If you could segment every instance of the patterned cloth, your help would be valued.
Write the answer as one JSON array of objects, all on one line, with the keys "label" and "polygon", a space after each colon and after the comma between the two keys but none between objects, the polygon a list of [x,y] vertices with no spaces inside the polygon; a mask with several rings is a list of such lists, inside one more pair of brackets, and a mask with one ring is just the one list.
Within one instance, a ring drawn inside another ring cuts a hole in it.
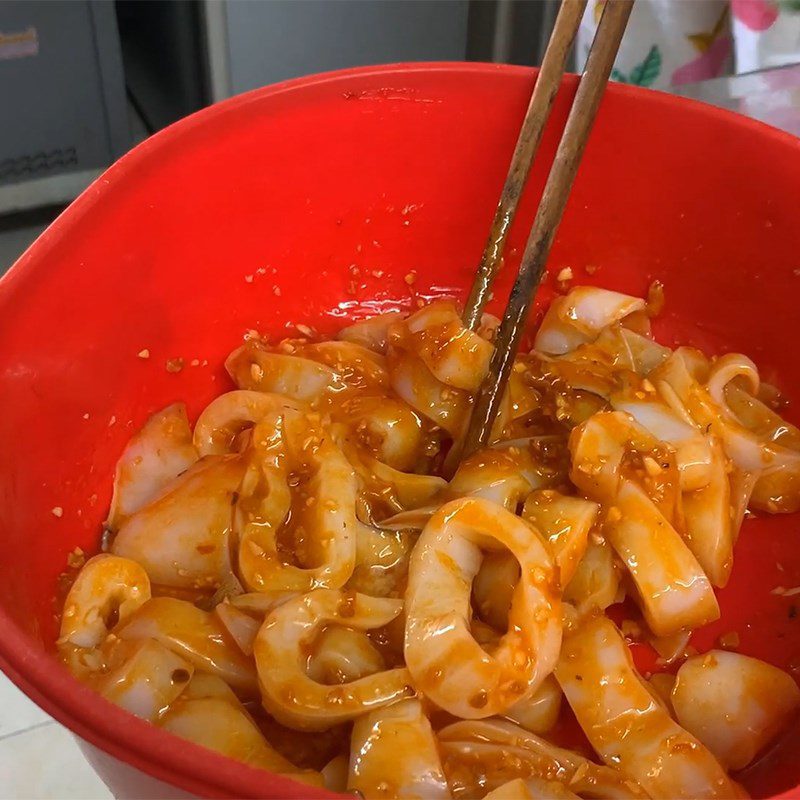
[{"label": "patterned cloth", "polygon": [[[683,84],[694,83],[729,74],[734,71],[734,59],[738,73],[800,62],[800,0],[638,0],[634,7],[626,34],[619,52],[612,75],[613,80],[641,86],[664,89]],[[584,64],[605,0],[590,0],[578,34],[578,62]]]}]

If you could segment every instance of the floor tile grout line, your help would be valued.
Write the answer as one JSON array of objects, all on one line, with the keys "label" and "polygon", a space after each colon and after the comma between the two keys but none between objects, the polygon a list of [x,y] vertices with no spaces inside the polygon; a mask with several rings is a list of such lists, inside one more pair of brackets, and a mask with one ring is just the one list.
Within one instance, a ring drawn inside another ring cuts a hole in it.
[{"label": "floor tile grout line", "polygon": [[22,729],[5,734],[0,735],[0,743],[11,738],[31,731],[55,724],[55,720],[50,719],[37,723]]}]

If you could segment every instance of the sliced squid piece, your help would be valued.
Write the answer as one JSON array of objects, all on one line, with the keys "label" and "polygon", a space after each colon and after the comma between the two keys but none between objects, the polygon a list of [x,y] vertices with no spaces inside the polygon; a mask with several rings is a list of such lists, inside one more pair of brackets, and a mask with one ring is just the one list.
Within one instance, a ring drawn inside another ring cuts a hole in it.
[{"label": "sliced squid piece", "polygon": [[348,683],[384,670],[386,665],[382,656],[364,631],[337,626],[325,628],[314,643],[312,652],[308,660],[307,673],[312,680],[322,684],[339,684]]},{"label": "sliced squid piece", "polygon": [[590,540],[585,553],[578,565],[572,578],[564,590],[563,599],[574,605],[579,615],[584,615],[598,610],[602,611],[618,601],[618,595],[620,587],[621,571],[615,560],[613,549],[605,539],[594,541]]},{"label": "sliced squid piece", "polygon": [[340,340],[354,343],[378,353],[385,354],[387,348],[389,331],[390,327],[396,323],[400,322],[405,318],[404,314],[398,311],[390,311],[375,316],[368,319],[362,320],[342,329],[337,336]]},{"label": "sliced squid piece", "polygon": [[651,338],[618,324],[607,327],[603,330],[595,342],[595,346],[612,355],[617,366],[630,370],[643,377],[669,357],[672,351],[656,342]]},{"label": "sliced squid piece", "polygon": [[668,636],[656,636],[651,633],[646,636],[646,640],[656,652],[663,663],[670,664],[680,659],[686,658],[688,654],[687,649],[691,639],[692,632],[688,630],[682,630]]},{"label": "sliced squid piece", "polygon": [[443,755],[443,764],[451,789],[459,796],[476,796],[487,789],[495,789],[515,778],[536,778],[559,781],[571,791],[580,796],[613,800],[631,800],[648,797],[647,793],[633,780],[614,769],[596,764],[576,752],[556,746],[510,721],[497,719],[475,721],[459,721],[439,730],[438,737]]},{"label": "sliced squid piece", "polygon": [[257,688],[255,669],[251,661],[228,639],[226,629],[215,616],[198,608],[189,602],[168,597],[157,597],[150,600],[115,628],[114,633],[124,641],[154,640],[193,664],[196,670],[207,672],[220,678],[239,691],[252,695]]},{"label": "sliced squid piece", "polygon": [[508,618],[515,590],[520,578],[520,564],[509,550],[485,554],[473,582],[472,591],[473,601],[481,619],[488,624],[496,631],[505,631],[508,626]]},{"label": "sliced squid piece", "polygon": [[[546,544],[529,525],[501,507],[483,499],[472,498],[453,501],[441,507],[425,527],[411,555],[406,602],[405,658],[416,688],[448,712],[466,718],[481,718],[505,711],[516,702],[533,693],[552,670],[558,652],[561,635],[561,607],[554,565]],[[492,654],[485,652],[471,634],[468,626],[471,618],[470,589],[481,563],[482,551],[501,551],[508,548],[521,566],[521,577],[512,599],[507,632],[502,636]]]},{"label": "sliced squid piece", "polygon": [[[344,585],[352,574],[355,565],[357,526],[356,514],[357,484],[352,468],[328,430],[310,416],[287,416],[280,419],[267,419],[254,431],[253,443],[263,482],[243,482],[237,507],[237,528],[240,533],[239,568],[247,588],[252,591],[281,592],[303,592],[322,586],[337,588]],[[280,537],[289,533],[294,535],[293,551],[300,557],[300,563],[287,563],[280,548]],[[291,524],[291,531],[284,530],[286,524]],[[290,480],[297,485],[289,487]]]},{"label": "sliced squid piece", "polygon": [[435,377],[443,384],[472,392],[476,391],[487,371],[493,348],[491,344],[476,333],[465,327],[454,305],[447,301],[435,302],[413,314],[404,321],[401,330],[396,330],[390,337],[396,346],[402,336],[403,347],[416,353]]},{"label": "sliced squid piece", "polygon": [[347,790],[347,784],[349,768],[349,759],[347,755],[341,754],[331,759],[322,769],[321,772],[324,782],[325,788],[333,792],[344,794]]},{"label": "sliced squid piece", "polygon": [[187,588],[217,588],[229,573],[228,538],[232,525],[233,501],[245,471],[245,462],[240,456],[206,456],[178,478],[154,501],[127,519],[118,532],[111,546],[113,554],[134,560],[143,566],[153,582],[167,586]]},{"label": "sliced squid piece", "polygon": [[630,414],[637,422],[657,439],[674,446],[676,463],[679,471],[681,490],[688,491],[699,489],[707,485],[711,479],[713,457],[709,440],[694,426],[686,422],[665,404],[656,400],[642,400],[612,395],[611,403],[615,409]]},{"label": "sliced squid piece", "polygon": [[416,509],[400,512],[380,521],[379,525],[382,530],[402,532],[417,532],[421,531],[439,506],[434,504],[429,504]]},{"label": "sliced squid piece", "polygon": [[347,789],[368,798],[424,798],[434,800],[450,798],[450,794],[439,756],[436,739],[419,700],[409,699],[367,713],[356,720],[351,736],[350,761]]},{"label": "sliced squid piece", "polygon": [[676,680],[676,676],[668,673],[655,673],[646,682],[655,698],[660,702],[673,719],[675,718],[675,711],[672,702],[672,693]]},{"label": "sliced squid piece", "polygon": [[422,458],[425,443],[423,434],[421,417],[404,402],[380,396],[354,397],[344,402],[339,417],[346,422],[358,441],[375,459],[393,469],[404,472],[413,471]]},{"label": "sliced squid piece", "polygon": [[343,341],[324,341],[296,347],[297,355],[323,364],[331,368],[349,388],[380,390],[387,388],[389,383],[385,357],[367,348],[355,343]]},{"label": "sliced squid piece", "polygon": [[624,476],[625,458],[634,455],[644,462],[645,457],[652,459],[658,470],[653,476],[649,476],[643,464],[639,472],[640,479],[645,481],[650,477],[652,484],[663,483],[665,475],[674,464],[674,458],[664,445],[625,412],[615,411],[597,413],[572,430],[569,441],[569,448],[572,460],[570,475],[572,482],[583,492],[596,501],[609,504],[613,503]]},{"label": "sliced squid piece", "polygon": [[705,654],[689,658],[678,671],[671,698],[679,723],[708,747],[725,767],[731,770],[742,769],[787,728],[800,709],[800,690],[792,676],[760,660],[732,652],[714,650]]},{"label": "sliced squid piece", "polygon": [[230,603],[233,607],[240,609],[247,613],[262,617],[262,618],[274,608],[289,600],[298,596],[298,592],[248,592],[229,598],[226,602]]},{"label": "sliced squid piece", "polygon": [[355,569],[347,584],[347,589],[377,597],[400,597],[405,587],[412,544],[411,537],[407,531],[379,530],[370,526],[359,524],[358,529]]},{"label": "sliced squid piece", "polygon": [[194,668],[191,663],[157,642],[148,638],[137,645],[129,657],[120,665],[103,676],[96,684],[96,688],[105,698],[135,715],[152,722],[156,721],[183,691],[193,675]]},{"label": "sliced squid piece", "polygon": [[439,426],[453,438],[457,438],[463,433],[470,407],[470,397],[468,392],[450,387],[440,382],[428,369],[424,362],[415,354],[390,346],[388,355],[391,385],[399,397],[424,418]]},{"label": "sliced squid piece", "polygon": [[541,685],[532,696],[516,703],[504,715],[530,732],[538,734],[545,734],[554,727],[558,719],[561,707],[562,691],[553,675],[547,677]]},{"label": "sliced squid piece", "polygon": [[179,737],[244,763],[278,774],[282,774],[318,786],[323,786],[322,776],[318,773],[300,770],[271,747],[243,707],[236,699],[214,696],[189,699],[180,699],[169,709],[160,722],[160,727]]},{"label": "sliced squid piece", "polygon": [[181,403],[176,403],[152,415],[140,430],[129,441],[116,466],[113,495],[107,525],[112,530],[117,530],[126,519],[156,498],[171,482],[195,463],[199,456],[193,444],[185,406]]},{"label": "sliced squid piece", "polygon": [[731,502],[731,534],[735,545],[737,540],[751,500],[752,494],[759,477],[758,473],[744,471],[733,465],[729,477],[729,483]]},{"label": "sliced squid piece", "polygon": [[549,543],[559,570],[559,576],[562,587],[568,585],[586,551],[589,533],[597,518],[599,507],[596,503],[577,497],[567,496],[553,490],[545,489],[530,494],[526,500],[522,512],[522,518],[531,523],[544,537]]},{"label": "sliced squid piece", "polygon": [[213,614],[245,656],[251,656],[253,652],[253,644],[261,622],[244,611],[228,602],[221,602],[215,606]]},{"label": "sliced squid piece", "polygon": [[614,504],[608,513],[604,530],[605,535],[628,569],[638,589],[638,601],[649,627],[656,635],[667,636],[685,628],[694,629],[719,618],[719,607],[711,585],[697,560],[681,537],[658,510],[642,489],[630,481],[624,481]]},{"label": "sliced squid piece", "polygon": [[634,667],[629,649],[616,627],[606,618],[599,617],[585,622],[566,636],[555,674],[573,711],[594,749],[604,761],[635,781],[653,798],[686,798],[692,800],[743,797],[742,791],[727,775],[724,769],[707,748],[672,720],[660,703],[656,702]]},{"label": "sliced squid piece", "polygon": [[581,800],[578,796],[565,787],[562,783],[538,778],[531,778],[525,779],[517,778],[501,786],[485,795],[484,800]]},{"label": "sliced squid piece", "polygon": [[461,463],[443,495],[447,500],[466,497],[477,497],[489,500],[511,511],[516,511],[518,504],[533,490],[544,483],[528,447],[507,446],[502,448],[489,448],[480,450],[467,458]]},{"label": "sliced squid piece", "polygon": [[771,513],[793,513],[800,510],[800,458],[793,453],[782,455],[785,462],[772,467],[765,468],[758,477],[753,487],[750,499],[750,503],[753,508]]},{"label": "sliced squid piece", "polygon": [[372,515],[385,516],[381,511],[386,509],[389,514],[423,506],[446,487],[446,480],[437,476],[402,472],[391,467],[349,443],[342,433],[335,431],[334,435],[344,454],[360,480],[362,491],[362,495],[369,505]]},{"label": "sliced squid piece", "polygon": [[323,730],[413,694],[408,670],[403,668],[386,670],[338,685],[325,685],[314,680],[306,673],[306,658],[317,636],[325,625],[343,625],[360,631],[385,626],[402,612],[402,601],[369,596],[327,589],[319,589],[289,601],[270,612],[260,630],[255,643],[255,656],[263,702],[265,709],[281,723],[302,730]]},{"label": "sliced squid piece", "polygon": [[704,384],[710,374],[710,366],[702,353],[691,348],[682,347],[675,350],[671,356],[650,375],[650,379],[673,410],[708,433],[713,433],[720,438],[728,456],[741,468],[749,471],[762,469],[767,465],[784,462],[776,461],[775,451],[765,446],[754,433],[743,426],[725,406],[716,402]]},{"label": "sliced squid piece", "polygon": [[538,330],[534,343],[534,349],[540,352],[553,355],[560,355],[569,352],[584,343],[594,341],[603,329],[623,319],[636,311],[644,311],[646,301],[642,299],[594,287],[575,287],[565,296],[557,299],[552,302]]},{"label": "sliced squid piece", "polygon": [[238,701],[236,694],[224,680],[214,675],[199,671],[195,671],[190,681],[186,686],[181,695],[182,699],[189,700],[209,698],[221,698],[233,703]]},{"label": "sliced squid piece", "polygon": [[237,451],[236,438],[245,428],[256,424],[269,415],[290,412],[300,412],[302,405],[282,395],[246,390],[235,390],[221,395],[211,402],[203,411],[197,421],[193,435],[195,448],[202,456],[227,454]]},{"label": "sliced squid piece", "polygon": [[708,442],[712,456],[709,483],[702,488],[684,493],[682,499],[685,533],[685,540],[713,585],[722,588],[727,584],[733,565],[733,554],[734,536],[732,528],[731,491],[726,459],[721,445],[715,437],[708,437]]},{"label": "sliced squid piece", "polygon": [[[598,396],[604,402],[609,398],[619,383],[620,368],[615,364],[613,358],[599,349],[595,344],[582,344],[575,350],[562,356],[554,357],[538,354],[538,358],[547,366],[546,372],[560,381],[562,392],[568,397],[577,398],[586,393]],[[601,407],[596,402],[589,406],[587,416]],[[577,424],[576,414],[572,412],[567,417],[571,424]],[[564,412],[557,406],[557,418],[559,411]]]},{"label": "sliced squid piece", "polygon": [[739,420],[744,426],[755,433],[763,439],[792,450],[800,450],[800,429],[785,420],[762,401],[745,389],[741,387],[737,381],[729,381],[724,388],[724,401],[728,408]]},{"label": "sliced squid piece", "polygon": [[757,395],[760,384],[760,379],[757,367],[752,360],[743,354],[733,353],[728,353],[716,359],[710,366],[709,374],[706,383],[706,387],[714,402],[720,406],[727,406],[727,401],[725,395],[725,389],[731,382],[738,379],[739,384],[744,383],[751,395]]},{"label": "sliced squid piece", "polygon": [[[451,450],[451,462],[458,458],[460,451],[460,440],[465,428],[474,391],[478,388],[487,370],[493,346],[473,332],[463,327],[452,303],[433,303],[392,328],[389,335],[388,363],[393,390],[419,414],[442,428],[456,442]],[[499,437],[510,418],[511,410],[510,394],[505,392],[501,401],[501,408],[495,420],[492,437]],[[455,470],[456,463],[449,463],[449,475]]]},{"label": "sliced squid piece", "polygon": [[576,349],[581,345],[591,340],[591,336],[578,328],[568,316],[569,302],[566,296],[555,298],[551,303],[538,329],[534,342],[534,349],[541,353],[551,355],[563,355]]},{"label": "sliced squid piece", "polygon": [[150,580],[145,570],[135,561],[108,554],[100,554],[90,559],[83,566],[65,599],[60,632],[59,645],[67,644],[85,648],[94,648],[102,643],[116,622],[123,622],[151,598]]},{"label": "sliced squid piece", "polygon": [[233,381],[240,389],[274,393],[302,402],[314,402],[327,392],[339,391],[345,388],[344,378],[328,366],[307,358],[269,351],[261,344],[252,339],[230,354],[224,364]]},{"label": "sliced squid piece", "polygon": [[[776,513],[789,513],[800,508],[800,452],[787,445],[797,442],[795,436],[784,426],[782,432],[780,423],[766,407],[760,410],[756,399],[733,404],[745,415],[741,419],[728,404],[728,397],[741,398],[746,393],[740,384],[744,383],[755,391],[758,387],[758,375],[751,361],[744,356],[733,354],[720,358],[713,365],[703,364],[703,355],[689,348],[679,348],[651,376],[668,402],[708,432],[715,434],[721,441],[727,455],[738,470],[758,475],[751,497],[753,507]],[[785,444],[776,443],[779,436]]]}]

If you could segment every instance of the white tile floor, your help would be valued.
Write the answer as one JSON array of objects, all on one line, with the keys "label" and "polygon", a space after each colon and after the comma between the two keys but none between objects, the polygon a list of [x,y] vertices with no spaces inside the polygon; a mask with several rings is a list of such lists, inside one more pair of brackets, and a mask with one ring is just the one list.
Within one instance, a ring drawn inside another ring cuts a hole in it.
[{"label": "white tile floor", "polygon": [[0,673],[0,795],[5,800],[44,800],[50,798],[61,800],[106,800],[112,796],[83,757],[71,733],[41,710]]}]

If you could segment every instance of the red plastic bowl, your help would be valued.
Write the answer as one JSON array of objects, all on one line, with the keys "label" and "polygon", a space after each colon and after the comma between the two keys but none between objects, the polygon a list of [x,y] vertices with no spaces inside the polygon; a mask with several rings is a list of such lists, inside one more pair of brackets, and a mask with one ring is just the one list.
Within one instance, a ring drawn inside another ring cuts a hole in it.
[{"label": "red plastic bowl", "polygon": [[[228,385],[221,361],[250,327],[278,335],[295,320],[333,331],[349,317],[441,294],[463,296],[481,249],[535,76],[529,69],[482,65],[434,64],[360,69],[307,78],[256,91],[205,110],[156,135],[112,167],[48,229],[0,283],[0,666],[32,699],[79,735],[95,768],[119,797],[308,797],[312,791],[190,746],[120,711],[74,681],[53,657],[56,580],[74,546],[94,551],[110,497],[113,465],[128,438],[153,410],[182,398],[193,415]],[[550,260],[551,272],[570,265],[578,280],[642,294],[655,277],[666,286],[667,307],[658,335],[710,349],[745,351],[792,398],[800,398],[797,322],[800,287],[800,140],[741,117],[663,94],[616,85],[609,87]],[[725,619],[694,637],[707,648],[721,632],[738,631],[742,650],[790,668],[800,664],[800,637],[789,599],[770,594],[770,588],[800,585],[800,541],[794,516],[750,519],[738,543],[733,581],[720,595]],[[507,275],[495,293],[501,298],[516,264],[576,81],[570,78],[559,96],[510,246]],[[800,797],[800,759],[790,743],[747,783],[760,796]],[[180,356],[187,366],[178,374],[166,372],[165,361]],[[413,269],[419,276],[411,288],[403,279]],[[587,278],[587,264],[600,269]]]}]

